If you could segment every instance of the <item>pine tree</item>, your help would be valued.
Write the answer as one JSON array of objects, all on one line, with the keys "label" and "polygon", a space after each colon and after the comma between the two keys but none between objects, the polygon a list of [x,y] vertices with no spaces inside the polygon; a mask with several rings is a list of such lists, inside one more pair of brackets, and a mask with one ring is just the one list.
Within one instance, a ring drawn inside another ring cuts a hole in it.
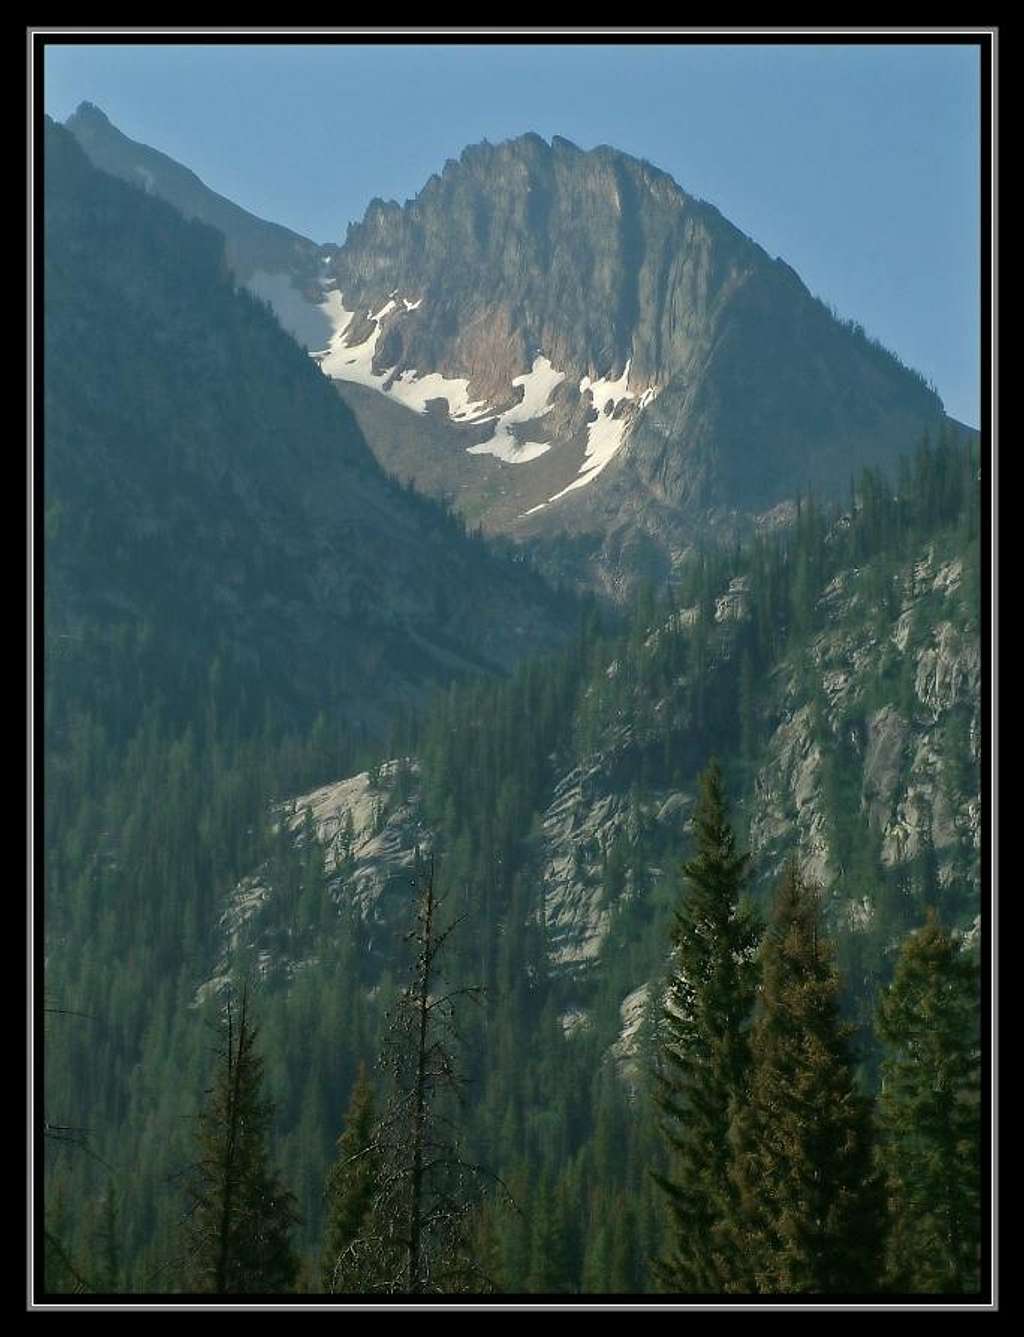
[{"label": "pine tree", "polygon": [[789,863],[776,889],[772,918],[761,952],[763,974],[758,1011],[751,1038],[752,1061],[748,1101],[733,1120],[734,1178],[740,1192],[742,1213],[736,1243],[749,1262],[756,1291],[763,1293],[851,1294],[879,1290],[883,1202],[877,1176],[873,1173],[870,1104],[856,1089],[849,1035],[852,1028],[839,1018],[839,981],[832,945],[822,936],[817,890],[804,883],[794,862]]},{"label": "pine tree", "polygon": [[713,761],[701,777],[695,820],[696,855],[683,866],[684,891],[673,929],[674,967],[659,1049],[658,1099],[673,1156],[669,1175],[655,1177],[668,1196],[674,1227],[673,1237],[657,1269],[666,1288],[684,1293],[721,1293],[736,1276],[740,1261],[734,1258],[728,1224],[734,1213],[735,1189],[729,1173],[728,1129],[736,1105],[745,1093],[749,1056],[747,1030],[756,981],[755,955],[759,932],[755,915],[741,900],[749,855],[736,853],[735,835],[729,824],[720,768]]},{"label": "pine tree", "polygon": [[297,1261],[288,1237],[298,1220],[293,1196],[283,1186],[270,1166],[267,1143],[273,1106],[262,1097],[263,1063],[256,1049],[257,1030],[251,1020],[247,985],[237,1010],[229,999],[223,1019],[223,1043],[215,1083],[197,1121],[198,1158],[192,1167],[187,1186],[190,1208],[185,1234],[189,1290],[219,1294],[286,1293],[296,1281]]},{"label": "pine tree", "polygon": [[879,1003],[877,1028],[888,1053],[883,1062],[880,1119],[883,1138],[881,1156],[894,1221],[887,1256],[887,1276],[894,1289],[911,1292],[966,1293],[979,1291],[980,1211],[980,1066],[978,969],[932,911],[923,927],[905,940],[891,984]]},{"label": "pine tree", "polygon": [[374,1140],[376,1117],[374,1094],[364,1067],[361,1063],[346,1117],[345,1128],[337,1143],[337,1157],[329,1173],[326,1188],[327,1214],[324,1246],[321,1259],[321,1283],[325,1293],[357,1293],[372,1288],[373,1279],[365,1275],[365,1265],[356,1243],[365,1233],[379,1187],[380,1159]]}]

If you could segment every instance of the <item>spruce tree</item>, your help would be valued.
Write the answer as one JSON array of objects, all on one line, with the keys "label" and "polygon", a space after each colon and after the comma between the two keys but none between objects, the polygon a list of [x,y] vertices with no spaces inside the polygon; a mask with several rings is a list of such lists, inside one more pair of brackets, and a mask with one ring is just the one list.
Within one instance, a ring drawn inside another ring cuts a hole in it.
[{"label": "spruce tree", "polygon": [[882,1064],[882,1091],[880,1099],[881,1155],[893,1220],[887,1255],[887,1278],[893,1289],[910,1292],[971,1293],[980,1290],[980,1064],[978,968],[931,911],[924,926],[905,940],[891,984],[879,1003],[877,1029],[888,1053]]},{"label": "spruce tree", "polygon": [[327,1205],[325,1239],[321,1260],[321,1282],[324,1291],[332,1294],[359,1293],[372,1288],[373,1279],[366,1274],[366,1261],[360,1254],[358,1242],[365,1232],[379,1187],[380,1157],[375,1141],[376,1110],[373,1089],[361,1063],[346,1118],[345,1128],[337,1143],[337,1157],[329,1173],[326,1188]]},{"label": "spruce tree", "polygon": [[728,1224],[734,1215],[735,1187],[730,1176],[728,1132],[735,1107],[745,1094],[749,1056],[747,1030],[754,996],[759,929],[755,914],[740,900],[750,856],[736,851],[736,837],[729,823],[721,773],[714,760],[701,777],[694,822],[697,853],[683,866],[684,890],[673,928],[673,969],[659,1047],[658,1098],[666,1136],[672,1152],[669,1174],[655,1177],[667,1195],[673,1224],[672,1238],[657,1267],[663,1286],[680,1293],[720,1293],[736,1278],[741,1262],[734,1254]]},{"label": "spruce tree", "polygon": [[852,1028],[839,1017],[839,979],[832,946],[821,932],[818,891],[805,883],[791,861],[776,888],[771,922],[761,951],[762,979],[758,1012],[751,1036],[752,1061],[748,1099],[733,1120],[734,1178],[742,1200],[736,1243],[749,1263],[755,1290],[762,1293],[852,1294],[879,1290],[883,1199],[873,1167],[870,1102],[857,1092],[849,1036]]},{"label": "spruce tree", "polygon": [[190,1171],[187,1187],[190,1208],[185,1230],[187,1286],[191,1291],[219,1294],[286,1293],[294,1284],[298,1264],[290,1243],[291,1230],[298,1220],[293,1196],[283,1187],[269,1163],[268,1138],[273,1108],[262,1096],[263,1063],[256,1049],[257,1031],[251,1019],[247,986],[236,1010],[231,999],[226,1005],[222,1026],[223,1042],[214,1085],[198,1118],[197,1136],[198,1156]]}]

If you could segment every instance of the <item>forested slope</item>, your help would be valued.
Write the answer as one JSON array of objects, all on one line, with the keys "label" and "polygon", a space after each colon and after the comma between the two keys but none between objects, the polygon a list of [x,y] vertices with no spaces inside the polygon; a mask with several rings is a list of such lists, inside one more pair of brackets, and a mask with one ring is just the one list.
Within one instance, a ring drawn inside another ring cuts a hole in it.
[{"label": "forested slope", "polygon": [[[52,1128],[87,1129],[97,1151],[65,1166],[66,1139],[47,1139],[49,1182],[113,1165],[118,1184],[141,1183],[121,1218],[136,1285],[168,1172],[178,1151],[192,1084],[177,1081],[190,1067],[202,1087],[203,1041],[188,1008],[224,895],[264,848],[263,815],[272,800],[356,767],[400,732],[433,688],[461,676],[503,672],[527,653],[565,640],[574,614],[522,564],[496,556],[451,513],[383,474],[335,392],[263,305],[235,285],[218,232],[92,167],[68,131],[48,123],[45,144],[42,426],[42,692],[43,844],[36,871],[45,897],[37,941],[47,1004],[45,1122]],[[75,1231],[86,1228],[89,1200],[68,1189]]]},{"label": "forested slope", "polygon": [[[61,1020],[52,1097],[99,1113],[98,1147],[116,1168],[127,1282],[143,1289],[174,1254],[176,1199],[162,1178],[190,1156],[185,1116],[198,1100],[206,1064],[202,1023],[233,978],[257,979],[269,1087],[278,1103],[275,1143],[285,1177],[298,1197],[309,1286],[317,1274],[325,1175],[360,1061],[373,1068],[387,1011],[403,978],[412,873],[432,849],[450,913],[466,916],[449,942],[455,981],[486,986],[483,1004],[461,1017],[466,1101],[459,1118],[470,1153],[501,1176],[520,1207],[509,1216],[496,1205],[479,1219],[480,1243],[508,1292],[654,1290],[667,1227],[664,1206],[648,1170],[667,1164],[650,1084],[681,861],[690,855],[697,776],[712,754],[721,759],[741,843],[752,851],[752,897],[763,907],[789,853],[821,891],[825,926],[838,945],[844,1015],[852,1022],[861,1091],[874,1094],[883,1055],[872,1019],[903,942],[933,908],[971,950],[979,948],[981,804],[979,465],[977,444],[946,439],[921,447],[896,482],[867,472],[846,511],[802,499],[795,527],[740,551],[708,554],[692,563],[669,603],[642,598],[625,633],[603,632],[593,615],[570,648],[499,683],[480,680],[441,693],[424,719],[397,734],[390,756],[341,781],[317,759],[318,788],[293,786],[233,848],[230,867],[246,874],[223,900],[209,899],[187,952],[153,960],[150,976],[168,981],[147,1010],[147,1029],[129,1056],[108,1043],[97,1060],[94,1031]],[[98,879],[119,877],[96,832],[124,829],[122,816],[94,817],[95,871],[69,942],[107,924],[98,955],[119,960],[98,991],[79,952],[66,952],[54,981],[106,1032],[141,987],[103,914]],[[98,1204],[107,1173],[90,1160],[65,1158],[51,1172],[51,1201],[62,1181],[76,1208],[76,1247],[89,1250],[88,1203]],[[174,919],[150,926],[155,950],[174,941]],[[174,783],[186,803],[191,759],[180,753]]]}]

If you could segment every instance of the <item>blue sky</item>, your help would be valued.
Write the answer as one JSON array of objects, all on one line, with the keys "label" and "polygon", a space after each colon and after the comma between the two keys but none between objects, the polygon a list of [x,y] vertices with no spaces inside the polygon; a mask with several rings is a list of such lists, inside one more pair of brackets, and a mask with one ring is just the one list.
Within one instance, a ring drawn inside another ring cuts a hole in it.
[{"label": "blue sky", "polygon": [[97,103],[122,131],[182,161],[212,187],[262,217],[287,225],[317,241],[340,240],[374,195],[403,201],[469,143],[500,140],[528,131],[563,135],[587,149],[603,142],[652,161],[797,270],[811,289],[934,381],[951,415],[976,426],[979,418],[979,58],[977,46],[958,45],[710,45],[661,40],[647,44],[547,42],[460,45],[435,39],[372,46],[347,37],[310,45],[93,44],[47,47],[45,101],[48,113],[63,121],[83,99]]}]

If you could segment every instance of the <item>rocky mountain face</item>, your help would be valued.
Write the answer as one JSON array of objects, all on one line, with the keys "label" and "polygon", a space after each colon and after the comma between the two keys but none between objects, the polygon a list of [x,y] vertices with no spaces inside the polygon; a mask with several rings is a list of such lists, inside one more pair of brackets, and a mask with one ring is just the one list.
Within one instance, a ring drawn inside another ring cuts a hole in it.
[{"label": "rocky mountain face", "polygon": [[[896,616],[882,633],[871,620],[862,620],[865,596],[857,591],[857,572],[835,578],[822,597],[835,611],[837,626],[816,636],[810,648],[811,671],[820,686],[820,695],[808,703],[805,683],[793,665],[778,672],[776,688],[780,718],[754,782],[750,841],[770,869],[777,872],[797,830],[808,876],[841,892],[845,869],[829,833],[827,814],[829,743],[854,761],[860,777],[858,806],[877,845],[879,861],[888,869],[906,868],[926,857],[933,860],[936,882],[947,886],[975,867],[981,846],[979,793],[981,660],[976,624],[962,595],[962,559],[942,556],[930,545],[915,563],[897,574],[902,596]],[[877,678],[898,661],[903,682],[896,700],[878,692]],[[854,921],[869,910],[852,903],[846,909]]]},{"label": "rocky mountain face", "polygon": [[[765,508],[791,495],[798,475],[818,488],[848,483],[851,444],[859,441],[865,465],[888,458],[900,444],[885,416],[901,412],[916,420],[937,417],[942,407],[918,380],[815,302],[790,267],[770,257],[707,204],[688,196],[665,173],[606,147],[584,153],[565,140],[528,135],[509,143],[471,147],[403,207],[375,200],[328,266],[346,308],[356,312],[347,330],[349,346],[375,337],[373,370],[392,369],[397,382],[429,372],[467,381],[464,404],[449,403],[451,416],[466,418],[515,403],[517,376],[547,390],[532,432],[516,431],[517,445],[504,447],[501,432],[493,434],[494,454],[517,464],[531,463],[525,437],[560,445],[572,440],[595,414],[623,425],[588,432],[590,450],[569,476],[569,491],[584,493],[630,435],[623,420],[648,418],[654,428],[628,452],[639,481],[669,504]],[[597,448],[593,436],[621,437]]]},{"label": "rocky mountain face", "polygon": [[[524,567],[495,557],[451,515],[384,476],[345,405],[269,312],[235,284],[219,232],[93,167],[68,130],[50,123],[45,143],[45,499],[47,514],[47,614],[51,645],[65,666],[95,640],[125,635],[180,686],[191,665],[200,677],[217,654],[234,677],[235,693],[250,689],[309,716],[330,707],[366,723],[385,720],[396,703],[456,674],[500,668],[563,638],[565,609]],[[94,662],[89,671],[101,688],[104,675]]]},{"label": "rocky mountain face", "polygon": [[[885,576],[895,594],[884,613],[870,595],[872,567],[843,570],[816,600],[817,630],[803,648],[780,658],[758,698],[755,730],[760,742],[747,767],[737,770],[736,821],[752,854],[755,896],[766,898],[787,857],[796,853],[805,875],[822,888],[828,920],[841,942],[845,969],[855,974],[870,939],[883,962],[894,954],[908,923],[924,903],[935,904],[968,936],[978,934],[980,855],[980,667],[976,598],[955,543],[933,541]],[[634,1079],[642,1027],[656,999],[668,947],[664,932],[637,949],[651,920],[676,901],[676,871],[688,848],[695,784],[645,778],[650,750],[663,730],[697,730],[685,701],[686,675],[624,718],[599,704],[600,685],[624,670],[618,657],[598,666],[578,703],[576,717],[524,839],[531,886],[538,889],[527,913],[542,930],[546,964],[566,1036],[588,1028],[611,1009],[618,1018],[618,1034],[609,1032],[607,1058],[628,1082]],[[323,848],[331,915],[357,915],[380,948],[402,923],[406,886],[416,859],[436,840],[424,815],[420,764],[407,757],[296,798],[277,814],[299,847],[315,841]],[[200,996],[226,979],[243,951],[284,988],[297,969],[316,968],[317,936],[280,936],[281,894],[266,866],[238,886],[222,916],[219,965]],[[702,619],[708,620],[710,673],[732,674],[753,616],[747,577],[733,577],[709,606],[679,609],[670,626],[652,626],[638,654],[652,660],[669,631],[698,633]],[[623,955],[632,952],[632,980],[617,973]]]},{"label": "rocky mountain face", "polygon": [[119,135],[95,109],[82,108],[68,124],[93,158],[224,229],[236,273],[273,307],[350,404],[376,456],[394,473],[454,502],[469,522],[526,543],[551,572],[621,598],[641,580],[664,581],[696,541],[778,522],[797,490],[839,495],[863,467],[891,463],[944,415],[937,395],[894,357],[812,297],[796,274],[657,168],[607,147],[584,152],[566,140],[530,134],[506,143],[470,147],[404,205],[374,200],[340,246],[316,247],[230,208],[182,168]]}]

